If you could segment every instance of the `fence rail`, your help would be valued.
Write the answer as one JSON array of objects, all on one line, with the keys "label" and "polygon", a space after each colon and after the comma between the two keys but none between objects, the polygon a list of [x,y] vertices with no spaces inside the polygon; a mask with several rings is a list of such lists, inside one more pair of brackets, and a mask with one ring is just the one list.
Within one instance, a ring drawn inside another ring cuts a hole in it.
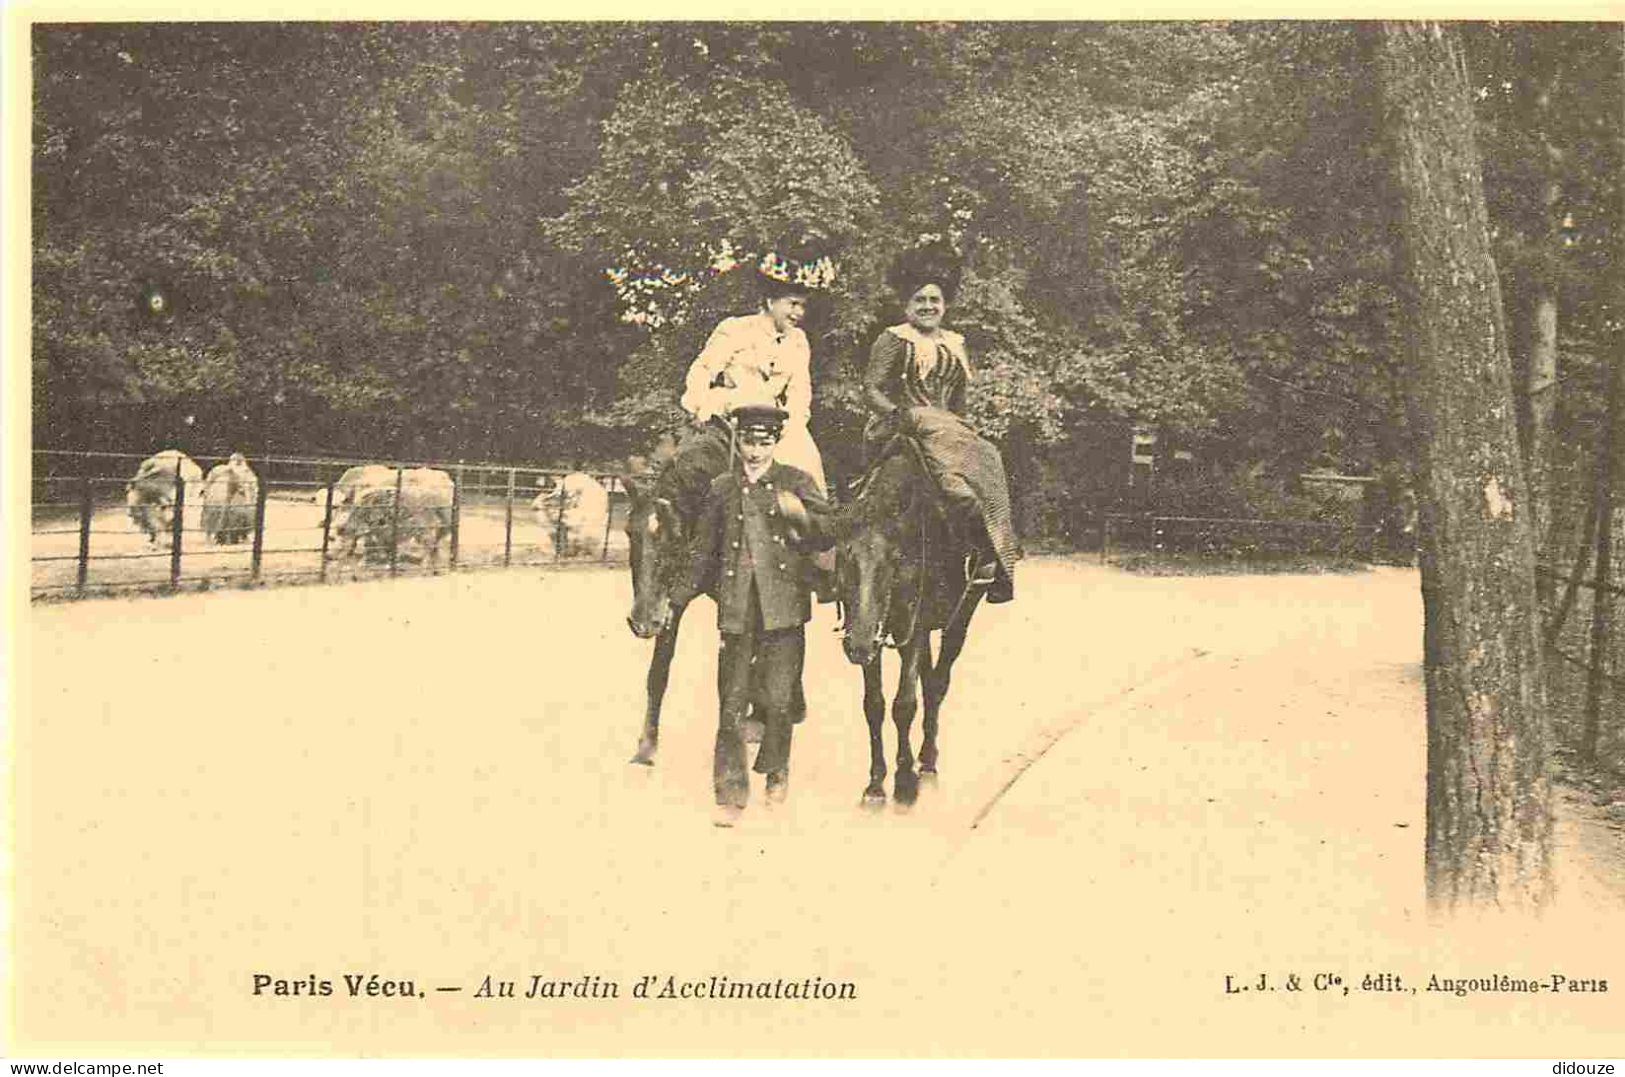
[{"label": "fence rail", "polygon": [[1101,562],[1106,562],[1114,552],[1127,548],[1146,549],[1160,552],[1333,553],[1370,559],[1383,536],[1380,526],[1256,518],[1114,513],[1102,513],[1091,517],[1097,524]]},{"label": "fence rail", "polygon": [[[137,588],[167,590],[270,579],[360,577],[514,564],[614,563],[625,558],[625,539],[618,541],[616,524],[624,518],[626,494],[617,474],[485,461],[371,461],[318,456],[265,456],[246,461],[253,478],[252,492],[224,505],[177,460],[173,475],[144,480],[134,508],[127,501],[142,454],[38,450],[33,453],[31,592],[35,598],[84,595]],[[358,518],[355,503],[335,502],[336,484],[346,470],[367,463],[394,470],[395,480]],[[441,494],[426,500],[421,488],[402,494],[405,478],[422,467],[442,471],[452,478],[448,505]],[[241,532],[226,538],[218,523],[220,509],[230,509]],[[581,474],[602,488],[604,496],[581,498],[582,480],[565,478]],[[206,470],[226,457],[193,457]],[[155,525],[138,531],[137,515]],[[205,527],[212,509],[217,527]]]},{"label": "fence rail", "polygon": [[[1572,581],[1575,586],[1598,592],[1606,593],[1614,596],[1625,597],[1625,587],[1604,581],[1599,578],[1588,579],[1583,578]],[[1559,582],[1567,583],[1571,582],[1570,576],[1541,568],[1537,568],[1536,572],[1539,576]]]}]

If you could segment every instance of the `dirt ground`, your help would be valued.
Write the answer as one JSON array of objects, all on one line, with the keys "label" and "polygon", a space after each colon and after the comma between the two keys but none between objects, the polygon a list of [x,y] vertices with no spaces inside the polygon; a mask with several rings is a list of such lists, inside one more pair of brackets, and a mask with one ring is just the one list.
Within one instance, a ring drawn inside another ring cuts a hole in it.
[{"label": "dirt ground", "polygon": [[[770,809],[757,797],[733,831],[709,823],[716,632],[708,602],[692,610],[675,664],[657,767],[632,767],[648,649],[622,623],[631,594],[625,571],[519,571],[34,606],[19,666],[27,702],[16,726],[18,1044],[155,1054],[229,1053],[559,1055],[1616,1056],[1624,1052],[1625,837],[1579,795],[1560,796],[1559,902],[1543,916],[1435,917],[1423,900],[1424,750],[1419,597],[1410,569],[1321,576],[1141,578],[1071,558],[1024,562],[1015,604],[980,610],[943,714],[941,779],[911,812],[859,810],[868,764],[857,671],[842,658],[827,606],[808,628],[808,722],[796,732],[789,803]],[[854,999],[635,998],[634,985],[789,980],[853,985]],[[1562,986],[1532,994],[1428,989],[1431,978],[1489,980],[1504,974]],[[524,998],[532,977],[618,987],[617,998]],[[344,974],[413,981],[413,998],[350,996]],[[286,984],[331,982],[332,996],[254,994],[256,973]]]}]

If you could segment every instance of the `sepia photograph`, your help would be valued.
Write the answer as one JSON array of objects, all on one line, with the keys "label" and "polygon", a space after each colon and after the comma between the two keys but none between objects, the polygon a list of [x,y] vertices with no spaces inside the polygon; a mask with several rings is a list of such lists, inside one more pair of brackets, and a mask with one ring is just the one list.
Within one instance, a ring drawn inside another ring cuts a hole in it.
[{"label": "sepia photograph", "polygon": [[1625,23],[1573,21],[819,21],[603,18],[467,21],[448,8],[425,20],[8,22],[7,522],[11,523],[9,1056],[20,1058],[1320,1058],[1540,1059],[1543,1066],[1625,1055]]}]

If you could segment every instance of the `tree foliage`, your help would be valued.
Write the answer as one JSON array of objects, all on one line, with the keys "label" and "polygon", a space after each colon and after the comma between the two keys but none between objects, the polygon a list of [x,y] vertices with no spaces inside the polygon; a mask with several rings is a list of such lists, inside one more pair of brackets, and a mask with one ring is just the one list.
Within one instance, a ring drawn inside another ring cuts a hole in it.
[{"label": "tree foliage", "polygon": [[[925,239],[958,245],[967,271],[949,322],[968,336],[976,372],[970,411],[985,431],[1026,452],[1071,452],[1114,426],[1148,425],[1201,445],[1205,457],[1292,475],[1313,464],[1368,471],[1398,452],[1396,275],[1367,36],[1343,24],[730,24],[121,24],[34,29],[34,390],[42,440],[133,443],[162,436],[144,416],[220,404],[219,447],[254,429],[296,446],[543,458],[623,450],[672,419],[680,374],[715,319],[753,304],[746,270],[718,271],[730,259],[805,240],[823,245],[840,274],[814,310],[815,432],[846,441],[862,419],[856,384],[873,335],[901,315],[883,280],[892,256]],[[1471,34],[1492,219],[1514,309],[1540,223],[1529,169],[1558,152],[1574,243],[1561,254],[1567,332],[1582,337],[1607,321],[1618,228],[1619,135],[1617,37],[1599,27],[1476,27]],[[128,413],[123,425],[87,427],[77,417]],[[169,301],[158,317],[139,303],[154,288]],[[1543,110],[1526,103],[1536,82],[1549,94]]]}]

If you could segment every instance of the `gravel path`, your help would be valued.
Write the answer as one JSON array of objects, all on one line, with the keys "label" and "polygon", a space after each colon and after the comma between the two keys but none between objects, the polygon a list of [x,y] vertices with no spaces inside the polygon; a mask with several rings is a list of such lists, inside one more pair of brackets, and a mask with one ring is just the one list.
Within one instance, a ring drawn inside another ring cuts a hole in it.
[{"label": "gravel path", "polygon": [[[20,666],[30,701],[17,724],[17,1037],[23,1044],[118,1045],[139,1054],[224,1052],[552,1054],[1621,1055],[1625,909],[1618,831],[1564,797],[1560,905],[1541,920],[1431,921],[1422,896],[1424,741],[1415,574],[1392,568],[1351,575],[1145,579],[1072,559],[1024,562],[1017,603],[980,611],[943,715],[941,779],[912,812],[858,810],[868,765],[857,672],[842,659],[826,606],[809,629],[809,719],[796,736],[790,803],[769,811],[757,800],[732,832],[708,823],[715,636],[709,604],[695,608],[677,656],[658,766],[632,768],[647,650],[622,624],[631,591],[623,571],[493,573],[35,607]],[[854,1000],[632,999],[641,976],[708,985],[711,979],[852,982]],[[1424,989],[1430,975],[1609,978],[1611,993],[1473,994],[1359,991],[1362,976],[1386,971]],[[485,976],[527,990],[531,976],[620,986],[618,999],[478,998]],[[410,979],[425,998],[348,997],[344,973]],[[253,995],[253,974],[333,982],[332,997]],[[1263,975],[1306,991],[1226,993]],[[1316,992],[1317,973],[1342,982]]]}]

